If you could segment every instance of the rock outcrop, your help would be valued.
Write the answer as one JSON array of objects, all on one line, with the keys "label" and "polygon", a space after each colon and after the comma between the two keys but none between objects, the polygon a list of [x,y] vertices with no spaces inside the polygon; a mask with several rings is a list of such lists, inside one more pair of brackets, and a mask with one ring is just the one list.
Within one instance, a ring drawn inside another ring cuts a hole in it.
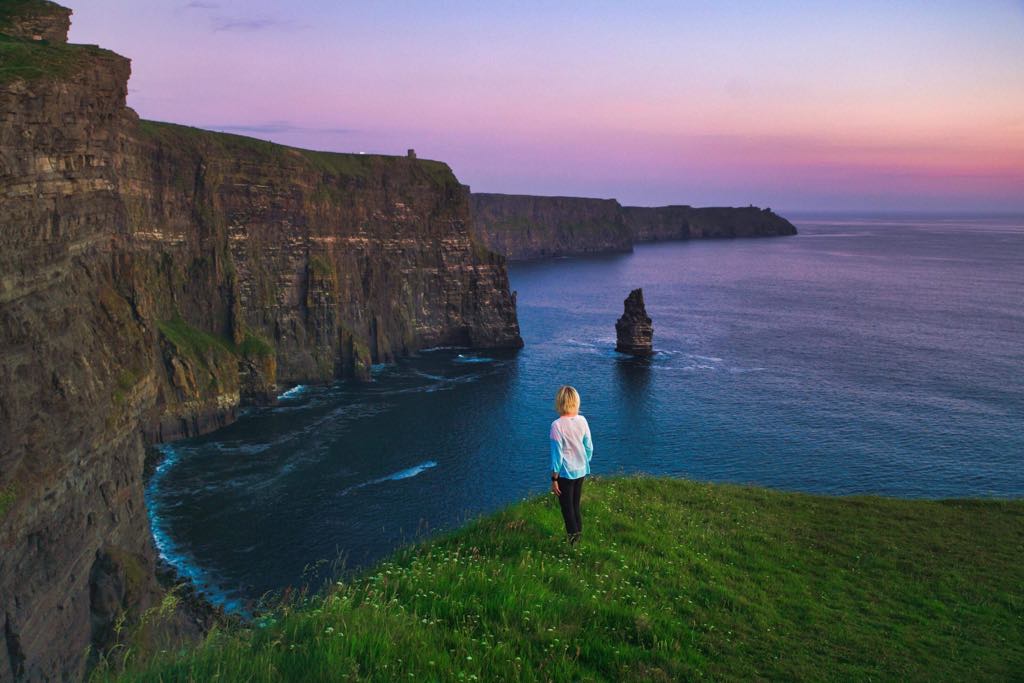
[{"label": "rock outcrop", "polygon": [[487,248],[514,260],[519,260],[600,253],[632,251],[632,238],[618,202],[613,199],[596,199],[572,197],[550,197],[480,193],[472,193],[471,198],[471,209],[475,234]]},{"label": "rock outcrop", "polygon": [[0,7],[0,31],[3,35],[25,40],[38,41],[60,44],[66,43],[70,24],[71,10],[46,0],[5,0]]},{"label": "rock outcrop", "polygon": [[624,302],[624,313],[616,323],[616,334],[617,340],[616,351],[640,357],[647,357],[653,355],[653,328],[652,319],[647,315],[644,302],[642,288],[632,290]]},{"label": "rock outcrop", "polygon": [[668,240],[776,236],[793,235],[797,232],[792,223],[768,209],[753,207],[693,207],[684,205],[657,207],[623,207],[615,199],[598,199],[473,193],[471,197],[474,231],[478,239],[488,248],[515,261],[563,256],[632,251],[634,243]]},{"label": "rock outcrop", "polygon": [[370,365],[439,344],[514,348],[522,345],[503,258],[486,250],[470,235],[468,194],[444,163],[411,158],[318,153],[178,126],[141,121],[125,106],[129,61],[104,49],[64,44],[67,10],[41,0],[20,0],[0,7],[0,265],[0,629],[0,680],[73,680],[82,677],[88,653],[112,645],[118,619],[130,624],[162,596],[154,575],[155,555],[143,498],[144,445],[208,431],[232,421],[240,404],[273,400],[277,384],[366,376]]}]

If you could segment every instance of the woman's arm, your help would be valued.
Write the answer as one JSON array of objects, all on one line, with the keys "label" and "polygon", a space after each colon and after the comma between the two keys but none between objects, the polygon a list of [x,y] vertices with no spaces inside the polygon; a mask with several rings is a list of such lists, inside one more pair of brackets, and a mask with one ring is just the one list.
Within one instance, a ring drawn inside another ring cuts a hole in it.
[{"label": "woman's arm", "polygon": [[562,454],[560,441],[556,439],[550,439],[550,458],[551,468],[553,476],[558,474],[561,468],[563,458]]},{"label": "woman's arm", "polygon": [[549,435],[550,447],[550,468],[552,472],[552,491],[557,495],[561,495],[557,479],[561,468],[563,458],[560,439],[558,434],[553,425]]},{"label": "woman's arm", "polygon": [[593,446],[589,423],[586,423],[586,429],[583,438],[583,444],[586,454],[587,462],[589,463],[593,454]]}]

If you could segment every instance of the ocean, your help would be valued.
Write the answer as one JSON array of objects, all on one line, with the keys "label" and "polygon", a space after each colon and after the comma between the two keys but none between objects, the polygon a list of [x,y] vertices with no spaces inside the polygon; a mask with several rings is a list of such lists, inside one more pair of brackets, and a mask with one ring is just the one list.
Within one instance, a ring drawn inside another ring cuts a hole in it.
[{"label": "ocean", "polygon": [[[920,498],[1024,497],[1024,217],[797,216],[798,237],[640,244],[634,254],[511,264],[525,348],[514,354],[438,348],[374,371],[373,383],[290,388],[275,407],[248,410],[234,425],[206,436],[162,446],[165,456],[145,491],[154,535],[161,555],[220,605],[244,611],[284,586],[311,583],[377,561],[404,543],[447,529],[521,498],[546,491],[549,484],[547,436],[555,390],[563,383],[577,386],[594,436],[594,475],[645,473],[834,495],[865,494]],[[630,290],[643,287],[657,354],[648,361],[616,354],[614,323]]]}]

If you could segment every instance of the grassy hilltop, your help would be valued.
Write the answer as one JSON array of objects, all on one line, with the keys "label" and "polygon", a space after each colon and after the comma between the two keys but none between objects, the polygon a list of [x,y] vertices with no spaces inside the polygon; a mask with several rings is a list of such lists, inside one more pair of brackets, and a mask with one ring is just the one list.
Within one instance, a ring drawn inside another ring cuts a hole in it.
[{"label": "grassy hilltop", "polygon": [[[584,492],[585,542],[575,550],[562,543],[562,523],[552,495],[522,502],[444,537],[402,551],[361,578],[238,629],[214,633],[197,649],[141,661],[133,651],[113,654],[128,661],[127,681],[574,680],[802,679],[807,680],[1009,680],[1024,673],[1024,501],[911,501],[866,497],[833,498],[656,478],[616,478],[592,480]],[[97,680],[115,677],[101,668]]]}]

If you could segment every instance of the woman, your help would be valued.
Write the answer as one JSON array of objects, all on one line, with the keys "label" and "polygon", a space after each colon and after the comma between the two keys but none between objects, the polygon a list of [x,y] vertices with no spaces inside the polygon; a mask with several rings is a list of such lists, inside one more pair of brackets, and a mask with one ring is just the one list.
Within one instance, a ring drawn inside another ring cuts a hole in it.
[{"label": "woman", "polygon": [[579,414],[580,396],[572,386],[563,386],[556,392],[555,407],[560,417],[551,423],[550,442],[552,491],[559,499],[569,542],[574,545],[579,541],[582,530],[582,520],[580,510],[581,491],[585,477],[590,473],[590,464],[593,448],[590,430],[587,420]]}]

